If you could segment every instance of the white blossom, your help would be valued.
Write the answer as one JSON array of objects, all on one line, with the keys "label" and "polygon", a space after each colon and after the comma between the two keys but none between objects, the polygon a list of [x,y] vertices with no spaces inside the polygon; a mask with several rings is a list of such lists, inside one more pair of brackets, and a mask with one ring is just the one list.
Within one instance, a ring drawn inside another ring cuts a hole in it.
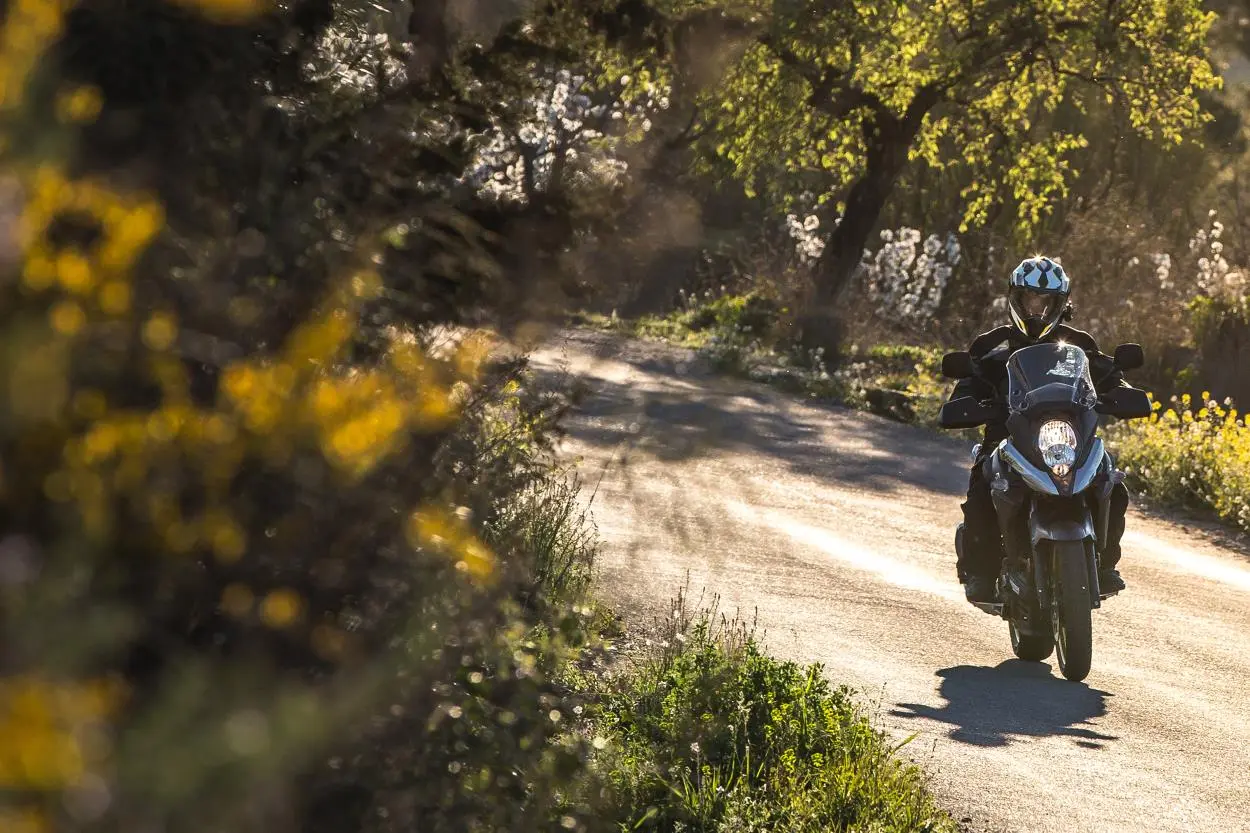
[{"label": "white blossom", "polygon": [[939,310],[943,296],[961,256],[958,239],[952,232],[942,236],[930,234],[921,245],[922,236],[919,230],[905,227],[896,230],[886,229],[879,234],[884,244],[877,252],[865,251],[859,267],[859,274],[866,287],[869,299],[873,301],[880,316],[892,319],[920,323],[931,320]]},{"label": "white blossom", "polygon": [[[1174,284],[1171,278],[1172,262],[1171,255],[1165,252],[1151,254],[1151,259],[1155,267],[1155,275],[1160,285],[1161,289],[1167,290],[1172,288]],[[1135,262],[1139,262],[1137,258],[1133,258],[1130,262],[1130,265],[1136,265]]]},{"label": "white blossom", "polygon": [[[531,191],[544,191],[553,186],[552,178],[562,171],[564,176],[613,186],[621,182],[629,167],[616,153],[629,127],[620,128],[621,121],[647,132],[653,127],[647,114],[667,106],[667,98],[658,90],[628,102],[614,98],[610,104],[596,104],[591,95],[593,79],[565,70],[548,73],[539,83],[540,94],[520,103],[521,125],[511,130],[501,122],[481,136],[475,160],[463,181],[497,198],[524,202]],[[609,136],[601,127],[616,122]],[[630,85],[627,75],[620,80],[622,87]]]},{"label": "white blossom", "polygon": [[789,214],[786,218],[787,231],[795,242],[796,250],[801,260],[805,262],[813,262],[819,259],[825,248],[825,239],[819,232],[820,221],[816,215],[811,214],[801,219],[795,214]]}]

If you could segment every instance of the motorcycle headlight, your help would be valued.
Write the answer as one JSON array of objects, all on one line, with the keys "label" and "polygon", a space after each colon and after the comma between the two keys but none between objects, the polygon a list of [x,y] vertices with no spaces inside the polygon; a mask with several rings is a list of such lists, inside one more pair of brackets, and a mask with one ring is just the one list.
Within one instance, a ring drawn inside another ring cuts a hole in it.
[{"label": "motorcycle headlight", "polygon": [[1038,433],[1038,449],[1042,454],[1043,460],[1055,476],[1060,477],[1067,476],[1076,460],[1077,440],[1075,431],[1071,424],[1064,420],[1052,420],[1043,424]]}]

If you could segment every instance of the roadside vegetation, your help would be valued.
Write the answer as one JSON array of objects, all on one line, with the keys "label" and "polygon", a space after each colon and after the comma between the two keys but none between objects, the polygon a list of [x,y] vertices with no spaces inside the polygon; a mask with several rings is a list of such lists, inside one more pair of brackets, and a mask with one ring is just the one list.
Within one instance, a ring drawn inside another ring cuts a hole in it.
[{"label": "roadside vegetation", "polygon": [[1131,487],[1167,506],[1180,506],[1214,512],[1219,518],[1243,531],[1250,530],[1250,429],[1231,401],[1217,402],[1204,392],[1196,401],[1186,394],[1167,403],[1155,402],[1156,410],[1148,422],[1140,420],[1112,425],[1107,434],[1120,466],[1129,472]]},{"label": "roadside vegetation", "polygon": [[622,829],[826,831],[830,830],[955,831],[953,820],[935,806],[919,770],[899,757],[901,748],[874,729],[848,690],[831,688],[823,668],[770,659],[743,621],[718,616],[714,608],[690,612],[680,596],[648,647],[638,655],[626,659],[621,673],[590,681],[597,693],[589,710],[590,724],[607,740],[600,770],[609,788],[609,812]]},{"label": "roadside vegetation", "polygon": [[796,336],[786,308],[753,295],[714,295],[710,291],[699,297],[683,298],[683,308],[665,316],[647,316],[634,320],[579,312],[570,316],[571,323],[637,338],[655,340],[695,350],[715,371],[770,384],[800,396],[859,408],[902,421],[937,427],[937,414],[948,390],[939,373],[944,348],[895,344],[846,344],[838,355],[827,356],[824,347],[806,347]]}]

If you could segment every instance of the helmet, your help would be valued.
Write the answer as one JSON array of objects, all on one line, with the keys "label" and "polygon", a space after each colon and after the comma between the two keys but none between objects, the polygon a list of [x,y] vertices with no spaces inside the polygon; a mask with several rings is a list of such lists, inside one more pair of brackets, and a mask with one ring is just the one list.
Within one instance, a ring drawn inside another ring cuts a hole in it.
[{"label": "helmet", "polygon": [[1025,259],[1011,274],[1007,302],[1013,323],[1027,337],[1034,340],[1042,338],[1059,323],[1067,306],[1070,290],[1070,280],[1061,265],[1047,257],[1038,256]]}]

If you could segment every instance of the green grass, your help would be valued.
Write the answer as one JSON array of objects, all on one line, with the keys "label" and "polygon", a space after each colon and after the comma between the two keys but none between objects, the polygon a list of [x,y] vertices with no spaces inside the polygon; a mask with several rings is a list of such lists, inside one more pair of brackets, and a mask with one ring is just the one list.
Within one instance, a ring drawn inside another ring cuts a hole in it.
[{"label": "green grass", "polygon": [[525,486],[500,509],[492,531],[497,538],[509,540],[529,556],[534,586],[550,601],[557,604],[577,604],[584,600],[590,588],[597,547],[596,531],[579,497],[580,483],[576,475],[558,474]]},{"label": "green grass", "polygon": [[570,316],[571,322],[575,325],[647,340],[657,341],[698,350],[705,345],[710,336],[709,332],[692,329],[684,318],[676,314],[668,316],[645,316],[635,319],[627,319],[594,313],[578,312]]},{"label": "green grass", "polygon": [[602,748],[597,757],[605,806],[622,830],[753,831],[955,831],[956,824],[934,804],[921,771],[900,759],[897,746],[876,730],[846,690],[831,688],[820,665],[802,666],[768,657],[746,626],[705,611],[688,617],[679,598],[664,632],[627,672],[607,681],[588,717],[588,726]]},{"label": "green grass", "polygon": [[897,345],[874,345],[861,349],[853,344],[836,369],[829,368],[821,355],[805,353],[778,337],[774,310],[750,299],[754,296],[727,296],[699,301],[665,316],[649,316],[634,320],[582,313],[571,318],[577,325],[697,350],[714,368],[727,374],[763,382],[808,399],[838,403],[902,421],[937,427],[937,418],[949,385],[938,373],[944,348]]}]

